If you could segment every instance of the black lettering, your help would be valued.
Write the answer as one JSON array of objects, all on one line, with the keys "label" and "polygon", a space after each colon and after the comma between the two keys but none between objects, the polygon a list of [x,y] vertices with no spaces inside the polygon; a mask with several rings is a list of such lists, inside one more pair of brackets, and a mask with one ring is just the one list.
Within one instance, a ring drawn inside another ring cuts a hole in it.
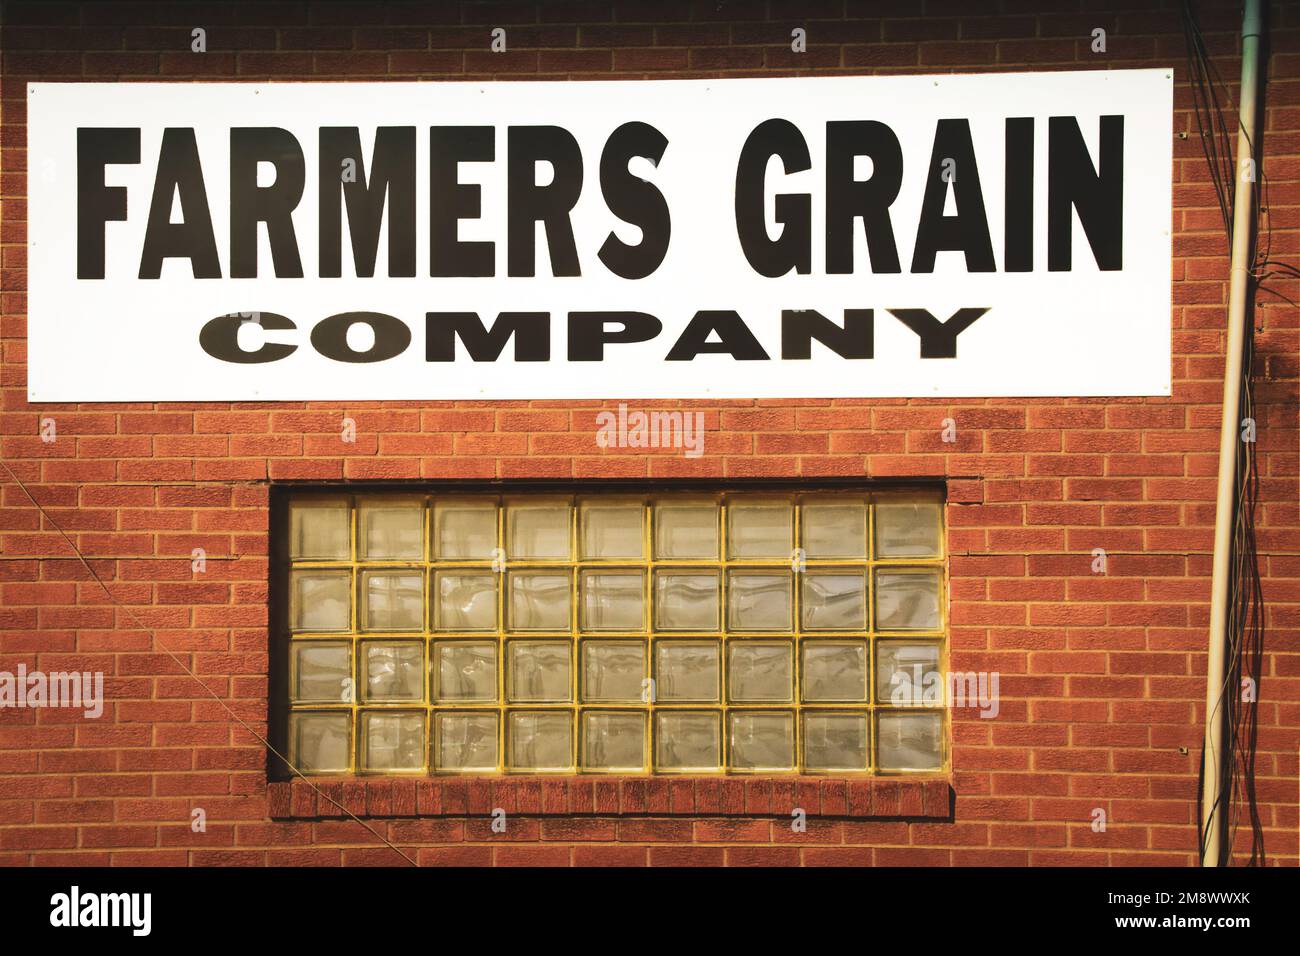
[{"label": "black lettering", "polygon": [[[735,311],[699,311],[693,317],[665,358],[666,361],[688,361],[703,353],[717,353],[730,354],[736,360],[746,361],[770,359],[768,355],[741,318]],[[706,341],[715,331],[720,339],[714,343]]]},{"label": "black lettering", "polygon": [[[912,273],[929,273],[933,271],[937,251],[964,251],[967,272],[975,273],[996,271],[991,241],[968,119],[940,119],[937,124],[928,176],[919,221],[911,269]],[[950,179],[957,215],[947,217],[943,213]]]},{"label": "black lettering", "polygon": [[1076,119],[1072,116],[1049,117],[1048,194],[1048,271],[1070,271],[1072,267],[1072,209],[1076,211],[1100,271],[1116,271],[1123,268],[1123,171],[1124,115],[1103,115],[1099,122],[1099,161],[1095,169]]},{"label": "black lettering", "polygon": [[[274,127],[232,128],[230,132],[230,238],[231,276],[235,278],[253,278],[258,276],[257,250],[258,222],[265,222],[272,252],[274,272],[277,277],[301,278],[303,273],[291,215],[301,198],[305,182],[305,162],[300,145],[290,132]],[[256,185],[259,161],[274,164],[276,174],[273,184],[264,188]]]},{"label": "black lettering", "polygon": [[844,311],[844,326],[838,325],[815,310],[782,310],[782,359],[809,360],[811,356],[811,342],[815,339],[843,358],[852,359],[873,359],[874,318],[872,309],[852,309]]},{"label": "black lettering", "polygon": [[77,128],[77,278],[82,279],[103,279],[105,274],[105,224],[110,221],[125,221],[127,217],[127,188],[118,186],[110,188],[104,184],[104,167],[110,164],[138,164],[140,160],[140,128]]},{"label": "black lettering", "polygon": [[[166,128],[163,135],[139,270],[139,279],[159,279],[164,258],[177,257],[189,258],[194,279],[221,278],[221,271],[194,128]],[[170,222],[173,199],[177,194],[179,198],[183,222],[174,224]]]},{"label": "black lettering", "polygon": [[[410,343],[411,333],[407,325],[395,317],[387,314],[371,312],[348,312],[329,316],[317,324],[311,332],[311,344],[321,355],[339,362],[354,363],[372,363],[392,358],[402,353]],[[354,325],[360,323],[369,325],[375,334],[371,348],[364,352],[357,352],[347,343],[347,332]]]},{"label": "black lettering", "polygon": [[964,308],[959,310],[943,323],[925,309],[889,309],[888,311],[920,337],[920,358],[957,358],[957,336],[989,310],[988,308]]},{"label": "black lettering", "polygon": [[388,276],[408,277],[415,276],[415,197],[416,181],[415,158],[415,127],[379,127],[376,132],[371,175],[367,177],[358,127],[322,127],[319,132],[318,183],[319,215],[319,272],[322,277],[342,276],[341,254],[342,206],[345,202],[356,276],[373,277],[386,203],[388,210]]},{"label": "black lettering", "polygon": [[1033,270],[1034,249],[1033,222],[1034,194],[1034,118],[1007,118],[1005,125],[1005,179],[1004,271],[1009,272],[1028,272]]},{"label": "black lettering", "polygon": [[238,364],[260,364],[279,360],[296,351],[297,345],[266,342],[256,351],[247,351],[240,348],[238,342],[238,330],[245,323],[260,325],[263,329],[276,330],[290,330],[296,328],[295,322],[282,315],[266,312],[236,313],[219,316],[208,321],[201,329],[199,339],[200,346],[207,354],[222,361]]},{"label": "black lettering", "polygon": [[490,277],[495,275],[495,258],[494,243],[487,241],[461,241],[458,237],[458,225],[461,220],[481,217],[481,188],[478,184],[458,182],[459,164],[463,162],[492,162],[495,157],[494,127],[488,126],[459,126],[455,127],[431,127],[430,132],[430,275],[434,277]]},{"label": "black lettering", "polygon": [[[508,132],[507,213],[508,275],[512,277],[532,277],[535,273],[535,222],[543,222],[549,248],[553,276],[579,276],[580,271],[570,213],[580,197],[583,179],[581,151],[571,132],[555,126],[511,126]],[[542,160],[549,161],[555,173],[552,182],[545,186],[536,186],[536,163]]]},{"label": "black lettering", "polygon": [[[603,347],[605,343],[628,343],[650,341],[662,331],[662,323],[654,316],[640,312],[570,312],[568,318],[568,361],[603,361]],[[605,326],[610,323],[619,323],[623,327],[615,332],[608,332]]]},{"label": "black lettering", "polygon": [[456,339],[460,339],[472,362],[495,361],[502,353],[508,341],[513,337],[515,345],[514,356],[516,362],[548,361],[550,357],[550,315],[544,312],[504,312],[499,314],[491,329],[485,328],[475,312],[428,312],[426,316],[426,362],[454,362],[456,358]]},{"label": "black lettering", "polygon": [[781,159],[786,174],[810,169],[811,161],[806,142],[797,126],[784,119],[770,119],[758,125],[747,138],[738,160],[735,189],[735,213],[737,232],[744,255],[754,270],[765,277],[780,277],[793,269],[799,274],[808,274],[811,269],[811,197],[806,194],[778,194],[775,200],[775,218],[783,227],[779,238],[773,241],[767,233],[765,218],[765,181],[768,162],[773,154]]},{"label": "black lettering", "polygon": [[611,232],[598,252],[599,259],[611,272],[625,279],[641,279],[653,273],[662,262],[668,250],[671,230],[671,219],[667,203],[657,187],[631,173],[626,165],[632,157],[646,157],[657,167],[666,149],[668,141],[659,130],[645,123],[631,122],[618,127],[607,140],[600,162],[600,179],[602,194],[611,213],[641,229],[643,237],[638,245],[628,245]]},{"label": "black lettering", "polygon": [[[896,135],[887,125],[874,121],[827,122],[826,193],[825,233],[827,273],[832,274],[851,274],[854,270],[854,229],[857,218],[863,220],[872,273],[899,273],[901,269],[889,209],[900,191],[903,172],[902,150]],[[854,161],[857,156],[869,156],[873,165],[872,175],[866,180],[854,179]]]}]

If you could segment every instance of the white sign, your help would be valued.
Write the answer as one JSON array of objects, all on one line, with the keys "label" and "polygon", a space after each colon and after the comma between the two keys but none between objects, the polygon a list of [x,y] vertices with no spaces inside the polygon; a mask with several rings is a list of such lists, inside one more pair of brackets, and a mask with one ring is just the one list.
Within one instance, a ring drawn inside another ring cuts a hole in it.
[{"label": "white sign", "polygon": [[29,85],[29,398],[34,401],[336,400],[1170,395],[1172,71],[1163,69],[987,75],[526,83],[41,83]]}]

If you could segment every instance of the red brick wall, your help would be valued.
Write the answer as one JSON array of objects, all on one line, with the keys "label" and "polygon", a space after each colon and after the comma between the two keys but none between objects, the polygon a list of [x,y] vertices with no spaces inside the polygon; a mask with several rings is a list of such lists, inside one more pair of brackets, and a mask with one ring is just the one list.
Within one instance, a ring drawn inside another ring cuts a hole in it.
[{"label": "red brick wall", "polygon": [[[330,792],[422,863],[840,864],[1190,864],[1195,860],[1197,768],[1203,721],[1211,539],[1227,285],[1225,242],[1191,112],[1177,3],[1085,0],[733,1],[478,3],[6,3],[0,184],[1,451],[6,462],[84,552],[121,607],[111,603],[17,486],[0,470],[0,669],[101,670],[107,675],[107,712],[94,722],[59,710],[0,710],[0,864],[136,864],[393,863],[396,855],[307,789],[267,785],[264,749],[167,656],[166,646],[259,732],[266,732],[269,483],[290,479],[773,477],[814,481],[821,476],[945,478],[950,484],[952,667],[1001,672],[1002,712],[996,721],[956,712],[951,816],[948,787],[779,781],[437,781],[334,785]],[[1177,83],[1174,151],[1173,392],[1171,399],[726,401],[704,403],[708,441],[700,459],[595,447],[593,402],[30,405],[25,399],[25,83],[30,80],[587,79],[1129,67],[1174,66]],[[1300,690],[1300,533],[1297,385],[1300,316],[1279,297],[1261,294],[1258,312],[1259,537],[1268,626],[1259,707],[1257,791],[1270,861],[1296,864]],[[1294,262],[1300,245],[1300,6],[1273,2],[1264,143],[1273,256]],[[1236,4],[1200,2],[1201,22],[1224,77],[1238,77]],[[516,814],[507,835],[493,835],[483,814],[496,805]],[[508,28],[509,53],[489,53],[489,29]],[[790,833],[789,807],[809,811],[807,834]],[[808,53],[789,51],[791,27],[808,28]],[[337,440],[342,415],[357,420],[356,444]],[[209,53],[190,53],[190,29],[206,28]],[[1110,552],[1108,574],[1090,573],[1094,547]],[[1107,54],[1089,51],[1094,27],[1108,31]],[[57,442],[39,440],[40,418],[57,420]],[[939,441],[942,419],[957,421],[956,446]],[[193,547],[209,554],[206,574],[190,572]],[[207,811],[207,833],[190,830],[194,807]],[[1107,811],[1107,831],[1092,832],[1093,808]],[[1273,282],[1279,292],[1300,299],[1298,283]]]}]

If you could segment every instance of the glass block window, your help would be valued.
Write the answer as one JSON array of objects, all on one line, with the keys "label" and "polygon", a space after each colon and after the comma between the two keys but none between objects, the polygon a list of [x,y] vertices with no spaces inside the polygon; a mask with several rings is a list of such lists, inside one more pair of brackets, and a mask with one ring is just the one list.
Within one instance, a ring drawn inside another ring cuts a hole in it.
[{"label": "glass block window", "polygon": [[663,774],[851,774],[936,772],[947,767],[947,724],[944,707],[947,605],[942,500],[937,494],[899,491],[827,490],[489,495],[296,493],[290,497],[282,575],[288,758],[308,774],[658,773]]}]

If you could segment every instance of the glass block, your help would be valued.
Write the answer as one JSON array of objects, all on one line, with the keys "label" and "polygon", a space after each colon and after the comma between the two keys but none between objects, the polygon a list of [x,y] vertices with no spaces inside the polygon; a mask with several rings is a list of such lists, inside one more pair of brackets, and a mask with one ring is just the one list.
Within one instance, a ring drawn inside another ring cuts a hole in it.
[{"label": "glass block", "polygon": [[802,646],[802,700],[808,702],[862,702],[867,700],[867,653],[865,641],[846,642],[805,641]]},{"label": "glass block", "polygon": [[655,578],[655,628],[662,630],[695,630],[716,631],[719,627],[719,579],[717,573],[658,571]]},{"label": "glass block", "polygon": [[424,769],[425,715],[419,712],[362,712],[361,722],[362,768],[369,771],[410,771]]},{"label": "glass block", "polygon": [[689,702],[717,702],[720,698],[720,646],[718,641],[697,642],[672,640],[655,642],[656,663],[655,694],[657,701],[666,703]]},{"label": "glass block", "polygon": [[497,629],[497,597],[498,575],[488,572],[452,571],[440,571],[435,574],[435,628],[439,630],[473,631]]},{"label": "glass block", "polygon": [[868,765],[868,731],[866,714],[836,714],[806,713],[802,716],[804,737],[804,767],[810,770],[865,770]]},{"label": "glass block", "polygon": [[436,724],[435,759],[436,769],[444,771],[490,771],[498,769],[498,716],[494,713],[437,713],[435,717]]},{"label": "glass block", "polygon": [[904,571],[903,570],[877,570],[875,580],[876,629],[881,630],[938,630],[941,621],[940,608],[941,579],[938,571]]},{"label": "glass block", "polygon": [[529,702],[559,702],[571,700],[570,685],[570,644],[558,642],[512,641],[509,645],[508,656],[507,693],[510,700]]},{"label": "glass block", "polygon": [[569,574],[522,572],[510,573],[510,588],[509,627],[514,630],[569,630],[571,626],[570,611],[571,587]]},{"label": "glass block", "polygon": [[534,502],[507,504],[506,514],[507,528],[507,555],[510,560],[570,559],[570,518],[571,506],[566,501]]},{"label": "glass block", "polygon": [[290,718],[290,760],[300,771],[317,773],[344,772],[350,770],[351,717],[349,713],[293,713]]},{"label": "glass block", "polygon": [[422,701],[424,697],[424,679],[425,669],[422,642],[364,642],[363,647],[364,676],[363,693],[365,701]]},{"label": "glass block", "polygon": [[640,501],[623,503],[583,502],[580,507],[580,537],[581,557],[585,559],[643,559],[645,547],[643,533],[644,508]]},{"label": "glass block", "polygon": [[292,593],[291,628],[297,631],[343,631],[350,627],[351,574],[346,571],[328,571],[300,570],[292,573]]},{"label": "glass block", "polygon": [[434,557],[441,560],[491,560],[497,545],[497,504],[491,501],[447,501],[434,503]]},{"label": "glass block", "polygon": [[351,702],[353,694],[350,652],[350,644],[336,642],[296,641],[291,646],[293,683],[292,697],[293,701],[336,702]]},{"label": "glass block", "polygon": [[728,697],[733,702],[787,702],[792,700],[793,676],[793,644],[788,641],[779,642],[737,640],[728,642]]},{"label": "glass block", "polygon": [[508,718],[508,751],[510,768],[516,770],[553,770],[566,769],[573,766],[572,745],[572,713],[565,712],[511,712]]},{"label": "glass block", "polygon": [[660,711],[655,714],[655,769],[679,771],[689,770],[702,771],[717,771],[721,765],[721,715],[717,712]]},{"label": "glass block", "polygon": [[607,642],[603,641],[584,641],[582,646],[583,662],[583,699],[587,701],[616,702],[637,702],[648,696],[645,692],[645,644],[638,641]]},{"label": "glass block", "polygon": [[290,507],[290,557],[294,560],[348,560],[350,556],[350,515],[348,502],[342,498],[317,501],[293,501]]},{"label": "glass block", "polygon": [[728,627],[734,630],[790,630],[792,618],[791,572],[731,572],[728,581]]},{"label": "glass block", "polygon": [[365,602],[363,627],[368,630],[421,630],[423,614],[423,574],[419,572],[392,572],[366,571],[362,574]]},{"label": "glass block", "polygon": [[878,501],[875,506],[875,548],[877,557],[937,557],[940,553],[941,505],[937,502]]},{"label": "glass block", "polygon": [[772,502],[732,500],[728,505],[728,553],[731,558],[790,558],[792,554],[793,505],[789,502],[777,501]]},{"label": "glass block", "polygon": [[899,706],[921,706],[927,704],[942,704],[945,690],[940,671],[940,649],[938,643],[919,643],[880,641],[877,645],[876,691],[878,703]]},{"label": "glass block", "polygon": [[839,558],[866,558],[867,512],[865,501],[847,500],[815,499],[801,505],[801,530],[802,544],[806,557],[816,559]]},{"label": "glass block", "polygon": [[750,713],[730,713],[730,765],[735,768],[750,770],[788,770],[794,768],[794,716],[789,713]]},{"label": "glass block", "polygon": [[657,503],[654,510],[654,546],[656,559],[715,559],[719,558],[718,504],[711,501],[676,501]]},{"label": "glass block", "polygon": [[864,630],[867,626],[866,580],[863,573],[834,573],[808,572],[802,575],[802,626],[806,629]]},{"label": "glass block", "polygon": [[361,560],[417,560],[423,557],[423,505],[420,499],[386,499],[361,502],[358,509],[358,552]]},{"label": "glass block", "polygon": [[438,642],[435,646],[435,696],[439,702],[452,701],[495,701],[497,697],[497,647],[495,643],[472,643]]},{"label": "glass block", "polygon": [[881,712],[877,718],[877,746],[878,764],[881,770],[937,770],[942,768],[942,716],[938,713],[897,713]]},{"label": "glass block", "polygon": [[601,770],[640,771],[645,769],[645,749],[646,715],[641,713],[587,712],[582,715],[582,761],[584,769]]},{"label": "glass block", "polygon": [[582,600],[581,626],[583,630],[643,631],[645,627],[644,606],[644,572],[584,571],[581,576]]}]

